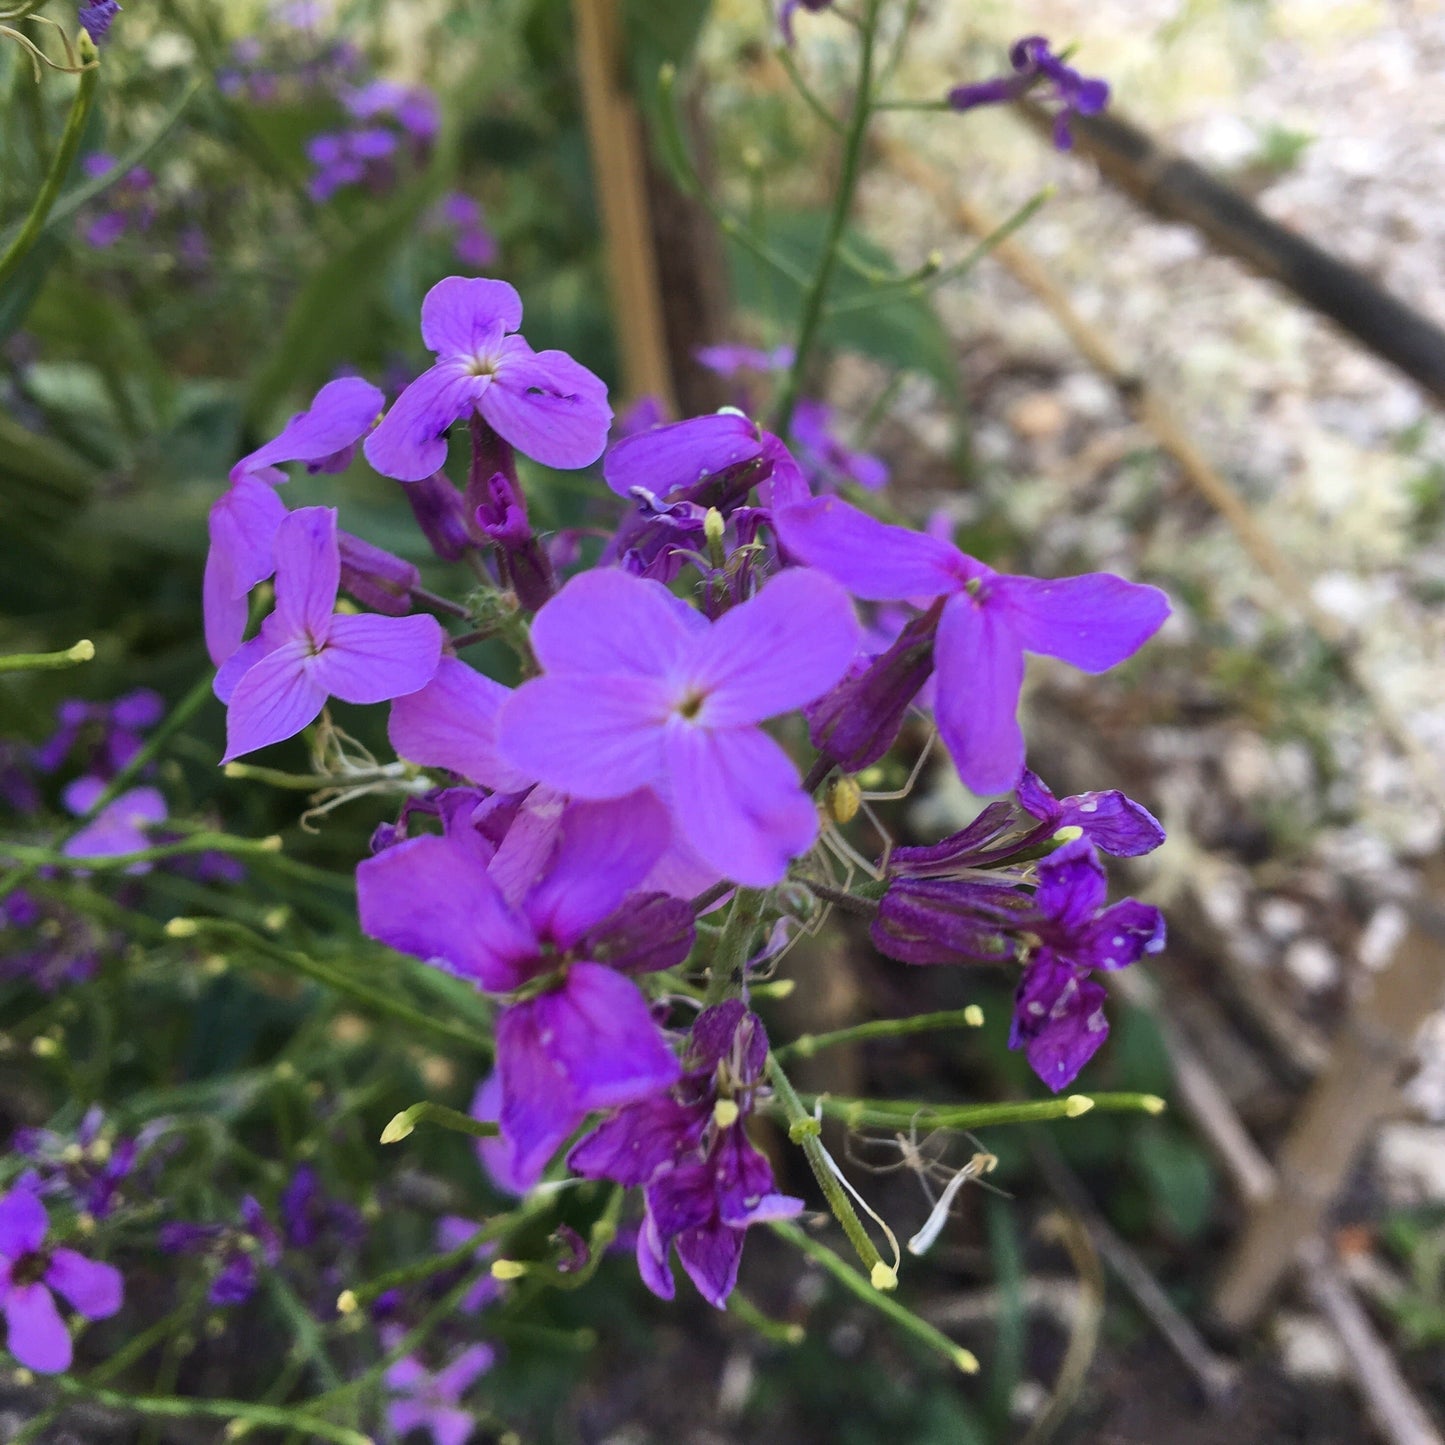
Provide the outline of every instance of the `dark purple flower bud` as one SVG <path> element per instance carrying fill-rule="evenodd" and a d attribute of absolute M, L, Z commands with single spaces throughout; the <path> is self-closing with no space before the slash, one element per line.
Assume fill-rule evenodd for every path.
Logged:
<path fill-rule="evenodd" d="M 831 693 L 805 709 L 812 744 L 848 773 L 857 772 L 881 758 L 896 741 L 908 709 L 932 673 L 935 637 L 942 610 L 941 598 L 925 613 L 909 621 L 889 650 L 855 668 Z"/>
<path fill-rule="evenodd" d="M 1033 832 L 1020 839 L 1014 834 L 1019 822 L 1017 810 L 1007 801 L 997 801 L 987 805 L 968 827 L 932 845 L 897 847 L 889 856 L 888 870 L 891 876 L 919 879 L 952 877 L 964 869 L 983 867 L 1007 857 L 1033 838 Z"/>
<path fill-rule="evenodd" d="M 922 879 L 894 878 L 890 883 L 869 931 L 876 946 L 887 955 L 910 964 L 981 964 L 1006 962 L 1015 955 L 1018 931 L 1030 923 L 1034 913 L 1030 899 L 1019 888 L 1003 882 L 966 879 Z"/>
<path fill-rule="evenodd" d="M 446 561 L 457 561 L 469 550 L 477 546 L 481 538 L 469 519 L 469 510 L 459 489 L 441 472 L 402 487 L 421 531 L 437 556 Z"/>
<path fill-rule="evenodd" d="M 412 610 L 411 591 L 420 584 L 420 573 L 414 565 L 345 531 L 337 531 L 340 556 L 340 586 L 365 606 L 384 615 L 401 616 Z"/>
<path fill-rule="evenodd" d="M 610 918 L 591 931 L 580 946 L 588 959 L 629 974 L 659 971 L 682 963 L 691 951 L 695 938 L 695 917 L 688 901 L 662 893 L 634 895 Z"/>
<path fill-rule="evenodd" d="M 497 471 L 488 479 L 486 499 L 477 507 L 476 522 L 496 547 L 499 566 L 523 607 L 531 611 L 539 610 L 556 592 L 557 586 L 549 557 L 531 528 L 522 494 L 514 479 L 502 471 Z"/>

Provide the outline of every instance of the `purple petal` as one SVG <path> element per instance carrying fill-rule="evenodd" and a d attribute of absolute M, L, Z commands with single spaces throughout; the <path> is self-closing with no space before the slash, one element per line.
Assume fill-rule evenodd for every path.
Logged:
<path fill-rule="evenodd" d="M 437 1390 L 444 1399 L 455 1401 L 461 1397 L 476 1379 L 492 1367 L 495 1360 L 495 1351 L 489 1346 L 482 1344 L 474 1344 L 463 1351 L 434 1377 Z"/>
<path fill-rule="evenodd" d="M 605 1178 L 630 1188 L 647 1184 L 662 1169 L 696 1149 L 710 1120 L 708 1110 L 682 1105 L 668 1093 L 662 1093 L 622 1110 L 588 1134 L 568 1153 L 568 1167 L 587 1178 Z"/>
<path fill-rule="evenodd" d="M 570 804 L 562 816 L 558 832 L 558 843 L 545 877 L 526 899 L 525 911 L 537 931 L 563 948 L 569 948 L 591 927 L 610 916 L 646 876 L 671 840 L 671 825 L 666 808 L 651 791 L 642 790 L 614 800 Z"/>
<path fill-rule="evenodd" d="M 504 792 L 520 792 L 533 780 L 502 761 L 497 744 L 497 718 L 501 706 L 511 695 L 511 691 L 453 656 L 442 656 L 433 679 L 417 692 L 397 698 L 391 709 L 388 736 L 397 754 L 420 766 L 446 768 L 484 786 Z"/>
<path fill-rule="evenodd" d="M 316 656 L 314 679 L 330 694 L 350 703 L 368 704 L 405 696 L 422 689 L 434 676 L 440 660 L 444 633 L 436 619 L 428 615 L 397 617 L 366 615 L 339 615 L 332 621 L 326 647 Z"/>
<path fill-rule="evenodd" d="M 3 1304 L 7 1327 L 7 1344 L 11 1353 L 21 1365 L 40 1373 L 59 1373 L 69 1369 L 73 1356 L 70 1336 L 59 1314 L 50 1291 L 41 1283 L 20 1286 L 11 1285 Z"/>
<path fill-rule="evenodd" d="M 613 415 L 604 382 L 564 352 L 554 350 L 522 355 L 519 348 L 511 348 L 477 405 L 483 417 L 496 432 L 524 454 L 547 466 L 560 469 L 582 468 L 596 461 L 604 450 Z"/>
<path fill-rule="evenodd" d="M 951 599 L 944 607 L 934 648 L 937 683 L 936 712 L 939 730 L 963 782 L 977 794 L 1005 792 L 1015 786 L 1024 762 L 1024 741 L 1016 716 L 1023 675 L 1023 659 L 1019 644 L 994 608 L 980 605 L 965 594 Z"/>
<path fill-rule="evenodd" d="M 496 1073 L 501 1082 L 502 1096 L 499 1119 L 503 1139 L 511 1155 L 510 1177 L 521 1194 L 536 1185 L 551 1157 L 582 1120 L 588 1110 L 580 1106 L 567 1072 L 542 1043 L 542 1028 L 536 1018 L 536 999 L 503 1009 L 496 1022 Z"/>
<path fill-rule="evenodd" d="M 44 1277 L 45 1283 L 67 1300 L 78 1313 L 91 1320 L 106 1318 L 118 1312 L 123 1301 L 123 1280 L 119 1270 L 110 1265 L 89 1260 L 71 1249 L 59 1248 L 52 1252 L 50 1265 Z"/>
<path fill-rule="evenodd" d="M 1103 911 L 1084 933 L 1076 952 L 1075 961 L 1084 966 L 1112 971 L 1131 965 L 1146 955 L 1158 953 L 1164 948 L 1166 934 L 1165 920 L 1159 909 L 1132 899 L 1126 899 Z"/>
<path fill-rule="evenodd" d="M 16 1187 L 0 1200 L 0 1259 L 14 1261 L 23 1255 L 38 1251 L 42 1246 L 48 1227 L 47 1213 L 43 1204 L 28 1188 Z"/>
<path fill-rule="evenodd" d="M 227 716 L 227 747 L 222 763 L 298 734 L 319 715 L 327 699 L 326 690 L 315 681 L 310 664 L 314 659 L 306 642 L 290 642 L 265 656 L 244 674 L 231 696 Z"/>
<path fill-rule="evenodd" d="M 431 1418 L 431 1409 L 419 1399 L 396 1399 L 387 1404 L 387 1421 L 391 1429 L 398 1438 L 403 1438 L 413 1430 L 428 1428 Z M 425 1374 L 424 1368 L 417 1361 L 417 1368 Z"/>
<path fill-rule="evenodd" d="M 430 961 L 440 960 L 449 970 L 473 980 L 486 991 L 501 992 L 517 986 L 524 976 L 521 965 L 535 957 L 539 947 L 527 921 L 508 908 L 480 861 L 448 838 L 425 836 L 397 845 L 359 864 L 357 871 L 358 912 L 363 933 L 402 952 Z"/>
<path fill-rule="evenodd" d="M 519 1172 L 514 1142 L 502 1135 L 476 1140 L 477 1155 L 493 1185 L 503 1192 L 520 1197 L 536 1182 L 534 1178 L 527 1178 Z M 499 1121 L 502 1102 L 502 1082 L 500 1072 L 493 1071 L 478 1087 L 470 1107 L 470 1114 L 480 1121 L 495 1123 Z M 469 1234 L 476 1231 L 469 1225 Z"/>
<path fill-rule="evenodd" d="M 818 833 L 818 816 L 812 799 L 802 791 L 792 760 L 773 739 L 755 728 L 712 730 L 694 726 L 678 726 L 669 731 L 666 742 L 674 825 L 703 859 L 729 878 L 748 887 L 766 887 L 781 881 L 791 860 L 810 848 Z"/>
<path fill-rule="evenodd" d="M 466 1410 L 456 1406 L 432 1405 L 426 1414 L 426 1423 L 431 1433 L 435 1445 L 464 1445 L 471 1438 L 478 1423 L 478 1417 Z"/>
<path fill-rule="evenodd" d="M 790 556 L 835 578 L 857 597 L 872 600 L 926 600 L 959 590 L 979 570 L 952 544 L 911 529 L 884 524 L 831 495 L 777 510 L 774 519 L 779 539 Z"/>
<path fill-rule="evenodd" d="M 359 377 L 344 377 L 328 383 L 320 389 L 309 409 L 295 416 L 275 439 L 240 460 L 230 473 L 233 482 L 264 467 L 287 461 L 321 462 L 353 445 L 366 433 L 383 409 L 386 398 L 379 389 Z"/>
<path fill-rule="evenodd" d="M 723 1309 L 736 1283 L 743 1247 L 744 1233 L 719 1222 L 683 1231 L 675 1239 L 679 1261 L 704 1299 L 718 1309 Z"/>
<path fill-rule="evenodd" d="M 603 463 L 604 479 L 614 492 L 627 498 L 637 486 L 663 499 L 679 489 L 690 487 L 727 468 L 760 456 L 763 449 L 759 427 L 742 413 L 727 411 L 657 427 L 625 439 L 610 449 Z"/>
<path fill-rule="evenodd" d="M 794 568 L 779 575 L 758 595 L 723 615 L 702 641 L 693 680 L 708 693 L 698 720 L 708 727 L 728 727 L 758 722 L 814 701 L 840 680 L 854 658 L 860 633 L 850 600 L 841 587 L 820 572 Z"/>
<path fill-rule="evenodd" d="M 632 974 L 656 971 L 678 965 L 686 959 L 695 941 L 694 913 L 685 899 L 661 892 L 635 893 L 618 912 L 588 933 L 584 947 L 586 957 L 620 972 Z"/>
<path fill-rule="evenodd" d="M 470 414 L 490 381 L 451 361 L 442 361 L 422 374 L 403 391 L 376 429 L 366 439 L 363 450 L 368 461 L 381 474 L 402 481 L 421 481 L 441 469 L 447 455 L 446 431 L 457 421 Z"/>
<path fill-rule="evenodd" d="M 261 660 L 277 650 L 279 627 L 268 627 L 263 623 L 262 631 L 255 637 L 236 648 L 221 664 L 213 681 L 213 692 L 220 701 L 229 704 L 239 683 L 249 670 Z"/>
<path fill-rule="evenodd" d="M 274 539 L 276 606 L 276 626 L 287 640 L 306 637 L 314 644 L 322 643 L 329 632 L 339 587 L 340 557 L 337 536 L 337 510 L 325 507 L 307 507 L 288 514 L 278 526 Z"/>
<path fill-rule="evenodd" d="M 421 334 L 428 348 L 440 356 L 476 357 L 498 332 L 515 332 L 521 325 L 523 309 L 519 293 L 508 283 L 494 279 L 450 277 L 437 282 L 428 292 L 421 307 Z"/>
<path fill-rule="evenodd" d="M 636 674 L 661 678 L 673 673 L 692 657 L 709 629 L 707 620 L 660 584 L 611 568 L 588 571 L 574 578 L 536 614 L 531 636 L 533 650 L 544 670 L 557 673 L 606 674 Z"/>
<path fill-rule="evenodd" d="M 1048 582 L 1024 577 L 998 577 L 988 604 L 1006 612 L 1012 630 L 1025 650 L 1052 656 L 1093 674 L 1107 670 L 1132 655 L 1159 629 L 1172 610 L 1167 596 L 1155 587 L 1131 583 L 1108 573 L 1095 573 Z"/>
<path fill-rule="evenodd" d="M 1075 931 L 1090 922 L 1107 897 L 1107 876 L 1093 847 L 1085 838 L 1075 838 L 1039 863 L 1037 869 L 1039 884 L 1035 900 L 1040 911 L 1062 929 Z"/>
<path fill-rule="evenodd" d="M 954 110 L 962 112 L 987 104 L 1004 103 L 1015 100 L 1026 86 L 1018 77 L 1005 77 L 954 87 L 947 94 L 947 103 Z"/>
<path fill-rule="evenodd" d="M 670 699 L 664 684 L 647 677 L 547 677 L 525 682 L 503 706 L 498 717 L 498 743 L 503 759 L 516 769 L 577 798 L 596 800 L 622 796 L 654 782 L 663 766 L 663 743 Z"/>
<path fill-rule="evenodd" d="M 1028 1061 L 1040 1079 L 1055 1093 L 1069 1085 L 1105 1040 L 1109 1029 L 1104 1010 L 1106 990 L 1093 980 L 1078 977 L 1072 969 L 1056 961 L 1046 949 L 1040 953 L 1026 971 L 1017 993 L 1010 1048 L 1025 1048 Z"/>
<path fill-rule="evenodd" d="M 212 505 L 208 520 L 209 546 L 203 589 L 207 645 L 213 661 L 218 665 L 241 643 L 247 616 L 246 598 L 250 591 L 274 572 L 274 537 L 288 510 L 270 483 L 254 477 L 243 477 Z"/>
<path fill-rule="evenodd" d="M 675 1283 L 668 1260 L 671 1240 L 661 1238 L 655 1219 L 649 1209 L 638 1232 L 636 1255 L 640 1275 L 647 1288 L 658 1298 L 670 1301 L 675 1297 Z"/>
<path fill-rule="evenodd" d="M 151 845 L 144 828 L 164 821 L 167 815 L 167 806 L 162 795 L 155 788 L 143 787 L 130 790 L 113 800 L 94 820 L 66 843 L 63 850 L 66 855 L 80 859 L 119 855 L 142 851 Z M 145 871 L 149 865 L 139 862 L 127 871 Z"/>

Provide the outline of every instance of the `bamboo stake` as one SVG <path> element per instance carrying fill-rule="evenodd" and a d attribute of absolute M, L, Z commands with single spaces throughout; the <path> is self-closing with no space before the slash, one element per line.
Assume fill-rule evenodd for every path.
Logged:
<path fill-rule="evenodd" d="M 628 88 L 622 57 L 619 0 L 574 0 L 578 67 L 598 204 L 604 229 L 615 323 L 620 337 L 625 393 L 632 398 L 654 394 L 670 414 L 675 412 L 675 391 L 667 347 L 663 305 L 648 197 L 645 137 L 637 108 Z"/>

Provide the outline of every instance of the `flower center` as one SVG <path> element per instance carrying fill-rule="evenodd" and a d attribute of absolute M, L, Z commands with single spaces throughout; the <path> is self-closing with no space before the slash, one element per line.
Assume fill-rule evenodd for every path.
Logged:
<path fill-rule="evenodd" d="M 11 1280 L 14 1285 L 25 1286 L 37 1283 L 43 1280 L 49 1264 L 48 1257 L 42 1252 L 34 1251 L 22 1255 L 16 1260 L 11 1269 Z"/>
<path fill-rule="evenodd" d="M 469 374 L 480 377 L 490 377 L 495 375 L 498 368 L 498 360 L 493 356 L 477 354 L 467 359 L 465 367 Z"/>
<path fill-rule="evenodd" d="M 696 689 L 689 689 L 679 701 L 676 707 L 677 714 L 686 720 L 693 721 L 698 717 L 706 700 L 706 694 Z"/>

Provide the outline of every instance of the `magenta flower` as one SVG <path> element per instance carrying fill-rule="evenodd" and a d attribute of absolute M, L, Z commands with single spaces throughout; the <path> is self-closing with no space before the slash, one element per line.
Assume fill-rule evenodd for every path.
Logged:
<path fill-rule="evenodd" d="M 498 736 L 502 756 L 520 770 L 571 796 L 603 800 L 650 786 L 668 801 L 676 834 L 721 874 L 747 886 L 769 886 L 783 878 L 790 860 L 810 848 L 818 831 L 818 817 L 789 756 L 758 724 L 813 701 L 840 679 L 853 657 L 859 630 L 846 594 L 820 573 L 800 570 L 782 573 L 759 594 L 711 623 L 657 583 L 613 569 L 577 576 L 536 615 L 532 645 L 546 676 L 524 683 L 500 711 Z"/>
<path fill-rule="evenodd" d="M 964 783 L 977 793 L 998 793 L 1014 787 L 1024 766 L 1024 740 L 1016 717 L 1026 651 L 1053 656 L 1093 674 L 1104 671 L 1132 655 L 1160 628 L 1171 609 L 1162 591 L 1100 572 L 1051 581 L 997 573 L 940 538 L 879 522 L 837 498 L 827 497 L 780 509 L 775 515 L 779 538 L 790 555 L 834 577 L 860 598 L 878 601 L 904 600 L 924 608 L 945 597 L 936 635 L 937 723 Z"/>
<path fill-rule="evenodd" d="M 59 1294 L 80 1314 L 91 1321 L 108 1317 L 120 1310 L 123 1296 L 123 1279 L 115 1267 L 91 1261 L 71 1249 L 44 1247 L 49 1222 L 43 1203 L 28 1189 L 19 1186 L 0 1199 L 0 1306 L 6 1319 L 8 1348 L 19 1363 L 40 1373 L 60 1373 L 69 1368 L 73 1357 L 71 1338 L 59 1314 L 52 1291 Z"/>
<path fill-rule="evenodd" d="M 425 615 L 394 617 L 334 613 L 341 575 L 335 508 L 307 507 L 287 515 L 278 526 L 274 539 L 276 608 L 264 621 L 260 634 L 231 655 L 216 676 L 215 692 L 228 706 L 227 749 L 223 762 L 297 734 L 318 716 L 329 695 L 357 704 L 381 702 L 417 691 L 432 678 L 440 662 L 443 633 L 435 618 Z"/>
<path fill-rule="evenodd" d="M 551 1155 L 590 1111 L 635 1102 L 671 1085 L 680 1070 L 629 973 L 670 967 L 686 957 L 693 939 L 692 912 L 683 901 L 633 893 L 669 844 L 668 816 L 656 797 L 640 792 L 607 803 L 570 803 L 558 819 L 536 814 L 520 815 L 495 850 L 464 814 L 452 813 L 445 836 L 428 835 L 402 842 L 361 863 L 356 874 L 362 931 L 402 952 L 439 964 L 490 994 L 526 994 L 502 1007 L 496 1022 L 496 1076 L 502 1094 L 497 1114 L 507 1154 L 507 1179 L 521 1190 L 535 1184 Z M 648 925 L 641 938 L 633 916 L 640 913 Z"/>
<path fill-rule="evenodd" d="M 203 605 L 207 646 L 213 662 L 219 667 L 240 645 L 246 629 L 248 593 L 276 570 L 272 542 L 287 509 L 273 489 L 287 480 L 278 463 L 300 460 L 316 472 L 340 472 L 350 465 L 356 445 L 377 419 L 385 402 L 382 392 L 360 378 L 348 376 L 322 386 L 308 411 L 297 414 L 273 440 L 244 457 L 231 469 L 229 490 L 211 507 L 208 525 L 210 543 L 203 584 Z"/>
<path fill-rule="evenodd" d="M 545 466 L 568 469 L 587 466 L 602 454 L 612 416 L 605 383 L 562 351 L 535 352 L 517 332 L 522 320 L 522 303 L 515 289 L 504 281 L 450 276 L 433 286 L 422 303 L 421 336 L 437 357 L 436 363 L 405 389 L 365 445 L 366 458 L 382 474 L 404 481 L 420 481 L 440 469 L 447 455 L 446 431 L 457 421 L 477 415 L 507 442 Z"/>
<path fill-rule="evenodd" d="M 404 1356 L 387 1369 L 384 1380 L 394 1396 L 387 1407 L 387 1422 L 397 1439 L 417 1429 L 428 1432 L 436 1445 L 466 1445 L 478 1422 L 475 1414 L 458 1403 L 474 1382 L 491 1368 L 496 1358 L 492 1347 L 477 1343 L 462 1350 L 446 1367 L 434 1374 L 413 1356 Z"/>

